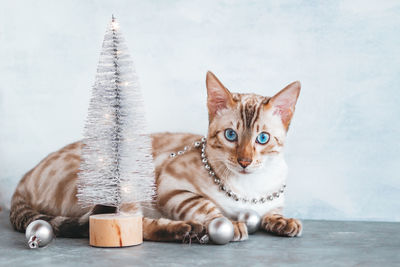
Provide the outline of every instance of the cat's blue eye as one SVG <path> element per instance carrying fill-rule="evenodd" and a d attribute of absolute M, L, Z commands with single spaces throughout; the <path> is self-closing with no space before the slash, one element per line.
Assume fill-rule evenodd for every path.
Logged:
<path fill-rule="evenodd" d="M 237 140 L 237 134 L 234 130 L 229 128 L 230 129 L 226 129 L 225 132 L 225 137 L 228 141 L 233 142 Z"/>
<path fill-rule="evenodd" d="M 259 134 L 256 139 L 256 142 L 260 144 L 264 144 L 268 143 L 268 142 L 270 138 L 269 134 L 265 132 L 263 132 Z"/>

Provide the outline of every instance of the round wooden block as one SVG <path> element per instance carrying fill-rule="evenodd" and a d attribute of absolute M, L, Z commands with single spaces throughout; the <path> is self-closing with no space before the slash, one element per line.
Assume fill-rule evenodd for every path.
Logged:
<path fill-rule="evenodd" d="M 89 217 L 89 236 L 91 246 L 100 247 L 123 247 L 137 245 L 143 242 L 142 220 L 142 216 L 117 214 L 97 214 Z"/>

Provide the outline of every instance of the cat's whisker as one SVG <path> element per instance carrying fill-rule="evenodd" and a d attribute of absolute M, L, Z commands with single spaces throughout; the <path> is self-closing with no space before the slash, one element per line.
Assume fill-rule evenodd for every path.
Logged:
<path fill-rule="evenodd" d="M 216 169 L 213 170 L 218 174 L 218 173 L 222 173 L 219 175 L 218 175 L 220 179 L 226 180 L 224 179 L 228 176 L 226 176 L 226 172 L 228 169 L 223 165 L 219 165 L 219 167 L 218 165 Z"/>

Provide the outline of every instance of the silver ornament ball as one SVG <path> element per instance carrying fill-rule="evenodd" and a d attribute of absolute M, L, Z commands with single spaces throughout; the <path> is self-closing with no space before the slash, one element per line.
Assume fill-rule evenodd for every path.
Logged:
<path fill-rule="evenodd" d="M 240 222 L 244 222 L 246 224 L 247 228 L 249 234 L 255 233 L 260 227 L 261 219 L 258 213 L 253 210 L 244 210 L 239 213 L 238 216 L 237 220 Z"/>
<path fill-rule="evenodd" d="M 234 234 L 234 228 L 232 222 L 228 219 L 224 217 L 220 217 L 211 221 L 209 225 L 208 226 L 208 233 L 210 238 L 213 242 L 213 243 L 221 245 L 229 243 L 233 238 Z"/>
<path fill-rule="evenodd" d="M 35 248 L 42 247 L 47 245 L 52 241 L 54 236 L 52 227 L 49 223 L 43 220 L 36 220 L 32 222 L 31 222 L 26 229 L 26 233 L 25 234 L 28 241 L 28 246 L 31 248 Z"/>

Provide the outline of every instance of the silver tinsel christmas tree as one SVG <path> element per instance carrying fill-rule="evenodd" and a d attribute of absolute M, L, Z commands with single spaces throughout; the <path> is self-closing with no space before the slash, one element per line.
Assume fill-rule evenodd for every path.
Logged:
<path fill-rule="evenodd" d="M 144 115 L 144 106 L 136 73 L 131 59 L 127 52 L 127 48 L 119 30 L 119 25 L 113 16 L 105 35 L 94 85 L 84 132 L 84 147 L 82 153 L 82 161 L 79 175 L 77 196 L 81 205 L 85 207 L 98 204 L 113 206 L 118 208 L 125 203 L 135 203 L 151 200 L 154 193 L 154 168 L 151 150 L 151 141 L 146 132 L 146 123 Z"/>

